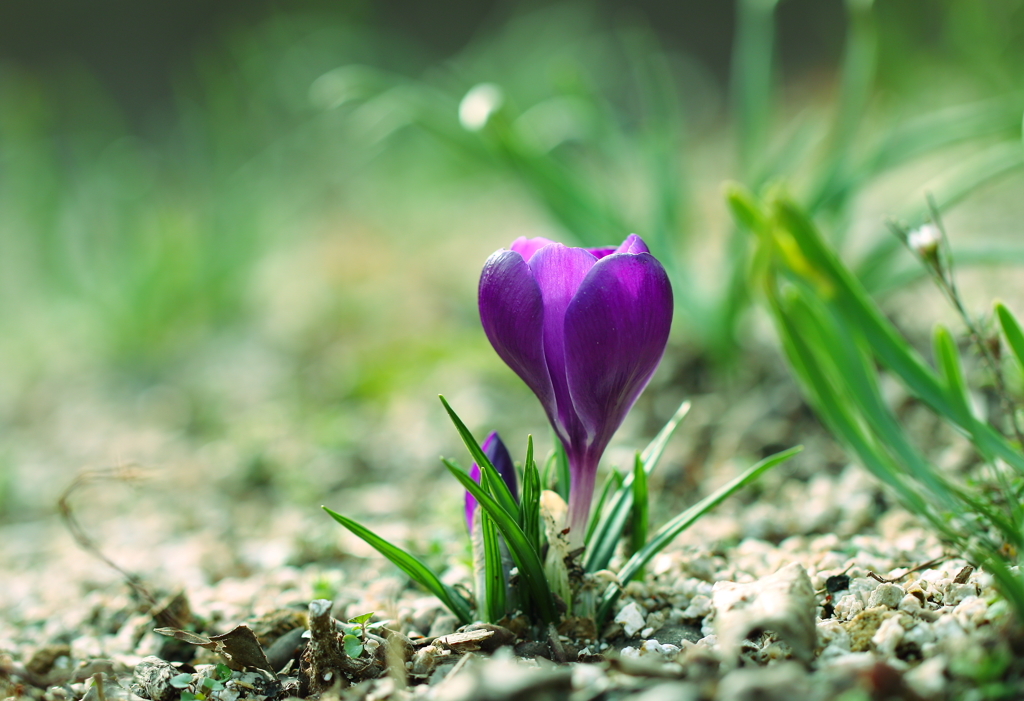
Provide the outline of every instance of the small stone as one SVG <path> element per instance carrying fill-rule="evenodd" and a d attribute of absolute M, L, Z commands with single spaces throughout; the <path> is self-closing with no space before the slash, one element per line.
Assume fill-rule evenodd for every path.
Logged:
<path fill-rule="evenodd" d="M 680 648 L 674 645 L 662 645 L 658 640 L 645 640 L 641 645 L 639 652 L 641 656 L 649 656 L 658 657 L 667 661 L 673 659 L 680 650 Z"/>
<path fill-rule="evenodd" d="M 654 628 L 649 626 L 645 628 L 641 631 L 640 636 L 645 639 L 650 638 L 654 631 Z"/>
<path fill-rule="evenodd" d="M 153 701 L 176 701 L 180 696 L 180 690 L 172 686 L 170 682 L 173 677 L 177 676 L 182 672 L 167 662 L 154 656 L 150 656 L 143 659 L 136 667 L 133 674 L 132 692 L 141 697 Z"/>
<path fill-rule="evenodd" d="M 922 610 L 922 604 L 920 599 L 916 596 L 912 594 L 906 594 L 897 607 L 899 611 L 914 615 Z"/>
<path fill-rule="evenodd" d="M 868 601 L 868 607 L 885 606 L 888 608 L 896 608 L 904 597 L 904 593 L 900 586 L 890 583 L 881 583 L 871 594 Z"/>
<path fill-rule="evenodd" d="M 904 674 L 904 680 L 911 689 L 923 698 L 940 698 L 947 684 L 944 674 L 946 667 L 946 659 L 940 655 L 927 660 Z"/>
<path fill-rule="evenodd" d="M 894 616 L 883 621 L 871 639 L 878 653 L 888 657 L 894 656 L 896 648 L 904 638 L 904 629 L 898 617 Z"/>
<path fill-rule="evenodd" d="M 769 630 L 774 632 L 791 647 L 794 657 L 804 661 L 812 660 L 817 641 L 815 623 L 816 596 L 806 571 L 797 563 L 791 563 L 771 575 L 751 583 L 719 582 L 714 585 L 713 600 L 715 612 L 715 628 L 723 647 L 724 653 L 737 659 L 744 640 L 754 632 Z"/>
<path fill-rule="evenodd" d="M 624 658 L 631 659 L 640 659 L 640 651 L 633 647 L 627 646 L 620 651 L 620 655 Z"/>
<path fill-rule="evenodd" d="M 872 639 L 885 620 L 898 614 L 883 607 L 876 607 L 867 609 L 853 617 L 846 627 L 851 639 L 851 650 L 855 652 L 868 651 L 871 647 Z"/>
<path fill-rule="evenodd" d="M 458 619 L 454 616 L 450 614 L 439 614 L 433 621 L 428 633 L 427 637 L 439 637 L 451 634 L 455 632 L 458 626 Z"/>
<path fill-rule="evenodd" d="M 849 594 L 840 598 L 839 602 L 835 605 L 835 613 L 837 617 L 843 620 L 849 620 L 853 618 L 864 610 L 864 604 L 858 596 L 853 594 Z"/>
<path fill-rule="evenodd" d="M 415 652 L 412 662 L 412 673 L 417 675 L 426 676 L 430 675 L 438 665 L 441 659 L 451 655 L 451 651 L 446 649 L 440 649 L 431 645 L 429 645 Z"/>
<path fill-rule="evenodd" d="M 961 601 L 953 610 L 953 615 L 957 621 L 965 630 L 969 630 L 985 622 L 988 617 L 988 607 L 985 601 L 976 596 L 969 596 Z"/>
<path fill-rule="evenodd" d="M 722 678 L 715 697 L 716 701 L 789 701 L 807 696 L 809 690 L 808 677 L 802 666 L 794 662 L 783 662 L 763 668 L 742 668 L 734 670 Z"/>
<path fill-rule="evenodd" d="M 667 682 L 653 686 L 638 694 L 628 697 L 633 701 L 696 701 L 700 698 L 699 687 L 695 684 L 680 682 Z"/>
<path fill-rule="evenodd" d="M 620 610 L 613 621 L 621 625 L 627 638 L 631 638 L 645 626 L 645 619 L 643 613 L 638 605 L 634 602 L 630 602 Z"/>
<path fill-rule="evenodd" d="M 692 598 L 688 607 L 683 611 L 682 618 L 685 620 L 702 619 L 712 612 L 712 600 L 707 596 L 699 594 Z"/>
<path fill-rule="evenodd" d="M 943 605 L 952 606 L 956 606 L 970 596 L 977 596 L 977 589 L 975 585 L 970 583 L 960 584 L 954 583 L 950 583 L 945 589 L 942 601 Z"/>

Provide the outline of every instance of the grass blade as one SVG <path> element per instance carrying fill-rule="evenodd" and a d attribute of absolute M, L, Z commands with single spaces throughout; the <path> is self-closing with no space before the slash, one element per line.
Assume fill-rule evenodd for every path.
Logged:
<path fill-rule="evenodd" d="M 552 432 L 554 448 L 554 462 L 553 466 L 555 470 L 554 483 L 549 485 L 548 487 L 559 494 L 563 500 L 568 501 L 571 484 L 571 479 L 567 456 L 563 445 L 554 432 Z"/>
<path fill-rule="evenodd" d="M 611 470 L 606 479 L 601 492 L 597 500 L 592 506 L 592 510 L 585 540 L 585 544 L 589 544 L 592 536 L 600 520 L 604 509 L 604 505 L 610 493 L 613 491 L 617 492 L 622 486 L 623 482 L 621 475 L 615 470 Z"/>
<path fill-rule="evenodd" d="M 641 459 L 644 464 L 645 471 L 649 476 L 660 459 L 672 436 L 683 420 L 688 414 L 691 408 L 691 402 L 687 400 L 682 403 L 674 414 L 645 449 L 641 452 Z"/>
<path fill-rule="evenodd" d="M 969 398 L 966 383 L 964 379 L 958 350 L 950 332 L 943 326 L 937 324 L 933 336 L 933 350 L 935 361 L 948 392 L 950 400 L 956 403 L 967 414 L 971 413 Z"/>
<path fill-rule="evenodd" d="M 802 450 L 802 446 L 796 446 L 789 449 L 765 458 L 696 504 L 672 519 L 660 528 L 646 545 L 631 557 L 617 575 L 620 582 L 628 582 L 659 552 L 669 545 L 674 538 L 704 515 L 742 487 L 754 481 L 769 469 L 787 460 Z M 602 599 L 597 618 L 599 624 L 606 620 L 620 594 L 620 588 L 613 583 L 606 591 Z"/>
<path fill-rule="evenodd" d="M 521 580 L 529 593 L 529 598 L 537 607 L 539 616 L 544 623 L 557 623 L 558 616 L 554 601 L 544 575 L 544 569 L 538 553 L 530 544 L 526 535 L 513 516 L 504 510 L 501 506 L 483 487 L 472 480 L 467 473 L 446 459 L 441 459 L 447 469 L 477 501 L 479 506 L 491 517 L 508 546 L 514 562 L 518 568 Z"/>
<path fill-rule="evenodd" d="M 323 508 L 333 519 L 370 545 L 411 578 L 423 586 L 440 600 L 456 617 L 464 625 L 473 621 L 469 603 L 455 590 L 441 582 L 438 576 L 423 563 L 407 552 L 393 545 L 356 522 L 341 515 L 324 506 Z"/>
<path fill-rule="evenodd" d="M 647 537 L 649 513 L 648 494 L 646 474 L 639 453 L 637 453 L 634 465 L 632 490 L 633 497 L 630 556 L 640 551 L 646 543 Z M 643 579 L 643 569 L 639 568 L 634 576 L 635 579 Z"/>
<path fill-rule="evenodd" d="M 523 529 L 528 541 L 535 551 L 540 552 L 541 547 L 540 538 L 540 508 L 541 478 L 533 454 L 534 447 L 531 434 L 528 438 L 527 452 L 523 470 L 523 494 L 520 502 L 519 519 L 520 525 Z"/>
<path fill-rule="evenodd" d="M 481 470 L 481 481 L 494 496 L 497 502 L 509 515 L 514 517 L 518 516 L 519 509 L 507 485 L 493 466 L 470 431 L 450 406 L 443 396 L 439 396 L 440 400 L 462 439 L 470 454 Z"/>
<path fill-rule="evenodd" d="M 494 623 L 502 619 L 506 613 L 506 588 L 499 537 L 493 520 L 485 511 L 481 510 L 479 521 L 482 533 L 484 556 L 484 586 L 486 594 L 486 601 L 485 612 L 477 611 L 483 614 L 488 622 Z"/>
<path fill-rule="evenodd" d="M 634 477 L 632 473 L 624 478 L 622 484 L 615 493 L 607 513 L 601 516 L 594 529 L 584 557 L 584 570 L 590 573 L 606 568 L 613 557 L 616 547 L 628 521 L 633 504 L 632 486 Z M 649 476 L 659 461 L 671 437 L 691 408 L 690 401 L 684 401 L 655 438 L 641 454 L 645 474 Z"/>
<path fill-rule="evenodd" d="M 1018 322 L 1012 312 L 1000 302 L 997 302 L 994 307 L 1007 344 L 1021 367 L 1024 367 L 1024 335 Z"/>

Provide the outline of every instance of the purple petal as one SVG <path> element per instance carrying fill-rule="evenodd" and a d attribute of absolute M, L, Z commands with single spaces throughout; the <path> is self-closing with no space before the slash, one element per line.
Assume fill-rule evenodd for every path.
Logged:
<path fill-rule="evenodd" d="M 514 499 L 518 500 L 516 472 L 513 461 L 508 450 L 496 432 L 492 431 L 485 439 L 481 445 L 481 449 L 506 484 Z M 479 468 L 476 473 L 479 474 Z"/>
<path fill-rule="evenodd" d="M 509 249 L 518 253 L 527 261 L 541 248 L 555 242 L 549 239 L 542 237 L 536 237 L 528 239 L 524 237 L 519 237 L 510 245 Z"/>
<path fill-rule="evenodd" d="M 512 251 L 500 250 L 491 255 L 485 263 L 480 278 L 478 302 L 482 325 L 487 336 L 498 355 L 527 385 L 536 394 L 550 417 L 555 416 L 554 394 L 545 359 L 543 341 L 544 303 L 540 289 L 527 263 L 520 254 Z"/>
<path fill-rule="evenodd" d="M 468 490 L 465 494 L 465 516 L 468 530 L 471 534 L 473 530 L 474 511 L 477 505 L 477 501 Z M 479 484 L 481 476 L 479 466 L 473 462 L 468 472 L 471 479 Z"/>
<path fill-rule="evenodd" d="M 540 249 L 530 260 L 529 267 L 539 289 L 543 302 L 543 347 L 555 403 L 555 414 L 548 416 L 561 432 L 562 441 L 574 445 L 585 437 L 574 408 L 566 376 L 565 338 L 564 325 L 566 310 L 587 274 L 599 262 L 592 254 L 583 249 L 567 247 L 556 243 Z"/>
<path fill-rule="evenodd" d="M 650 253 L 610 255 L 595 264 L 579 288 L 565 314 L 565 348 L 568 384 L 574 407 L 587 431 L 589 452 L 599 455 L 655 371 L 666 345 L 671 324 L 673 305 L 671 286 L 663 268 Z"/>
<path fill-rule="evenodd" d="M 632 254 L 649 253 L 649 249 L 640 237 L 635 234 L 630 234 L 615 251 L 618 253 L 628 253 Z"/>
<path fill-rule="evenodd" d="M 598 259 L 600 259 L 617 252 L 617 247 L 613 246 L 605 246 L 607 247 L 589 248 L 585 249 Z"/>

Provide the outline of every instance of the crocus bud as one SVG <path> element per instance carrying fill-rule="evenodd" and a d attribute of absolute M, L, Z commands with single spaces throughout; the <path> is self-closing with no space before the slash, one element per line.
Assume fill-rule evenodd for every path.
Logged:
<path fill-rule="evenodd" d="M 568 457 L 571 479 L 568 518 L 572 545 L 581 546 L 590 507 L 598 463 L 610 439 L 653 374 L 664 352 L 671 324 L 673 308 L 672 290 L 666 272 L 639 237 L 632 233 L 620 246 L 595 249 L 571 248 L 542 238 L 520 239 L 491 255 L 484 265 L 479 286 L 479 307 L 483 328 L 496 352 L 538 397 Z"/>
<path fill-rule="evenodd" d="M 517 492 L 515 467 L 509 452 L 496 432 L 492 431 L 485 439 L 480 447 L 485 455 L 494 467 L 508 487 L 514 499 L 518 500 Z M 477 505 L 477 500 L 467 491 L 465 497 L 465 515 L 468 529 L 472 534 L 474 511 Z M 469 475 L 475 482 L 479 483 L 481 474 L 479 466 L 475 462 L 470 466 Z"/>

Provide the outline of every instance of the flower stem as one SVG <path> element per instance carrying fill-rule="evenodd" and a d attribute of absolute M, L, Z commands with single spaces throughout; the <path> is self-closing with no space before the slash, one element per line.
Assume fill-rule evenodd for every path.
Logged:
<path fill-rule="evenodd" d="M 584 543 L 596 478 L 597 466 L 597 460 L 585 456 L 581 458 L 570 454 L 569 458 L 570 476 L 571 483 L 568 504 L 568 513 L 569 541 L 572 548 L 582 547 Z"/>

